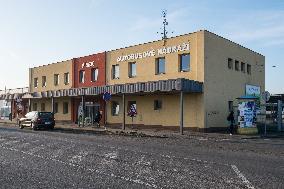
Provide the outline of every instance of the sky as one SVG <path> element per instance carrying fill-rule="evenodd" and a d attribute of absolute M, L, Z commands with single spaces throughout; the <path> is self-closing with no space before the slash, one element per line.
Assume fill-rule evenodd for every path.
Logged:
<path fill-rule="evenodd" d="M 29 68 L 105 51 L 160 39 L 161 35 L 156 34 L 162 26 L 161 10 L 167 9 L 168 16 L 170 37 L 205 29 L 229 39 L 264 55 L 266 59 L 266 90 L 273 94 L 284 92 L 284 0 L 278 0 L 201 0 L 108 0 L 0 0 L 0 89 L 9 88 L 15 88 L 28 86 L 28 72 Z"/>

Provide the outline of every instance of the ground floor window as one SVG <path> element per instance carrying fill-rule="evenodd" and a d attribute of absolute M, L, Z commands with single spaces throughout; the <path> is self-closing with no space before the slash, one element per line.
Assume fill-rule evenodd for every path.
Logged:
<path fill-rule="evenodd" d="M 56 103 L 58 102 L 54 103 L 54 113 L 58 113 L 58 103 Z"/>
<path fill-rule="evenodd" d="M 64 102 L 63 105 L 63 114 L 68 114 L 68 102 Z"/>
<path fill-rule="evenodd" d="M 41 111 L 45 111 L 45 103 L 41 103 Z"/>
<path fill-rule="evenodd" d="M 119 103 L 115 101 L 112 101 L 112 116 L 117 116 L 119 113 Z"/>
<path fill-rule="evenodd" d="M 33 111 L 37 111 L 37 103 L 33 103 Z"/>
<path fill-rule="evenodd" d="M 162 109 L 162 101 L 160 100 L 154 100 L 154 110 L 158 110 Z"/>

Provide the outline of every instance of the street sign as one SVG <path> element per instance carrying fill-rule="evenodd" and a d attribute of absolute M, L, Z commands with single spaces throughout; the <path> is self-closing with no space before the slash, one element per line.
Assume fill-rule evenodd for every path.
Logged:
<path fill-rule="evenodd" d="M 111 98 L 111 94 L 107 92 L 106 91 L 103 95 L 103 99 L 106 101 L 109 101 Z"/>
<path fill-rule="evenodd" d="M 262 99 L 266 101 L 265 102 L 269 101 L 270 97 L 270 93 L 268 91 L 264 91 L 262 94 Z"/>
<path fill-rule="evenodd" d="M 132 104 L 130 107 L 129 111 L 128 112 L 128 116 L 133 117 L 134 117 L 138 114 L 137 113 L 135 106 Z"/>

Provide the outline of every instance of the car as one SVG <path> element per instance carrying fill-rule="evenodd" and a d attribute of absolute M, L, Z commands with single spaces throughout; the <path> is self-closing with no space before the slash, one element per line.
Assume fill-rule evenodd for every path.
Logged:
<path fill-rule="evenodd" d="M 25 116 L 25 117 L 19 119 L 18 126 L 22 129 L 25 127 L 30 127 L 34 130 L 36 130 L 40 128 L 45 128 L 54 129 L 55 123 L 54 114 L 51 112 L 33 111 L 32 112 L 28 112 Z"/>

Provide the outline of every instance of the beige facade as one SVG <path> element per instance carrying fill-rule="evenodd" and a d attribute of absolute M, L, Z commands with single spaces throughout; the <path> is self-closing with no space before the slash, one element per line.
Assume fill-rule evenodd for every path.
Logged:
<path fill-rule="evenodd" d="M 263 56 L 228 40 L 207 31 L 200 31 L 193 33 L 184 35 L 168 39 L 133 46 L 119 49 L 107 52 L 106 67 L 106 81 L 108 85 L 143 82 L 183 78 L 204 82 L 203 93 L 184 93 L 184 127 L 191 128 L 198 128 L 202 129 L 218 127 L 218 128 L 227 127 L 226 117 L 228 113 L 228 101 L 233 101 L 236 106 L 236 98 L 245 94 L 245 84 L 260 86 L 263 92 L 265 88 L 265 76 L 264 65 L 265 61 Z M 179 94 L 162 94 L 156 94 L 126 95 L 126 112 L 127 110 L 128 101 L 136 101 L 138 115 L 134 120 L 134 124 L 150 125 L 173 126 L 175 127 L 180 125 L 180 98 Z M 111 124 L 121 123 L 123 119 L 121 107 L 122 103 L 121 97 L 113 97 L 111 101 L 107 105 L 107 122 Z M 158 54 L 160 49 L 181 45 L 189 42 L 190 50 Z M 180 55 L 190 53 L 190 71 L 180 72 Z M 165 57 L 165 73 L 161 74 L 156 73 L 157 66 L 156 62 L 158 57 Z M 228 59 L 239 61 L 239 71 L 228 68 Z M 130 64 L 132 62 L 136 63 L 136 76 L 129 78 Z M 113 115 L 112 102 L 118 103 L 120 108 L 118 115 Z M 162 108 L 159 110 L 154 110 L 154 100 L 162 100 Z M 119 66 L 119 78 L 113 78 L 114 73 L 113 68 L 114 64 Z M 155 52 L 151 55 L 143 57 L 143 52 L 150 52 Z M 131 118 L 126 117 L 126 124 L 131 124 Z M 245 71 L 241 71 L 241 64 L 245 64 Z M 247 65 L 250 66 L 251 72 L 247 73 Z"/>
<path fill-rule="evenodd" d="M 36 67 L 34 68 L 30 68 L 29 72 L 30 80 L 30 93 L 39 93 L 49 91 L 59 90 L 64 89 L 68 89 L 72 88 L 73 84 L 73 73 L 72 60 L 64 61 L 52 64 Z M 71 97 L 58 97 L 54 98 L 54 102 L 57 106 L 58 112 L 55 112 L 55 119 L 62 121 L 71 121 Z M 31 99 L 31 110 L 44 111 L 52 111 L 52 102 L 51 98 L 47 98 L 41 97 L 43 98 L 35 98 Z M 63 105 L 65 102 L 65 113 L 63 110 Z M 44 106 L 44 109 L 41 107 Z M 34 83 L 37 82 L 37 84 Z"/>

